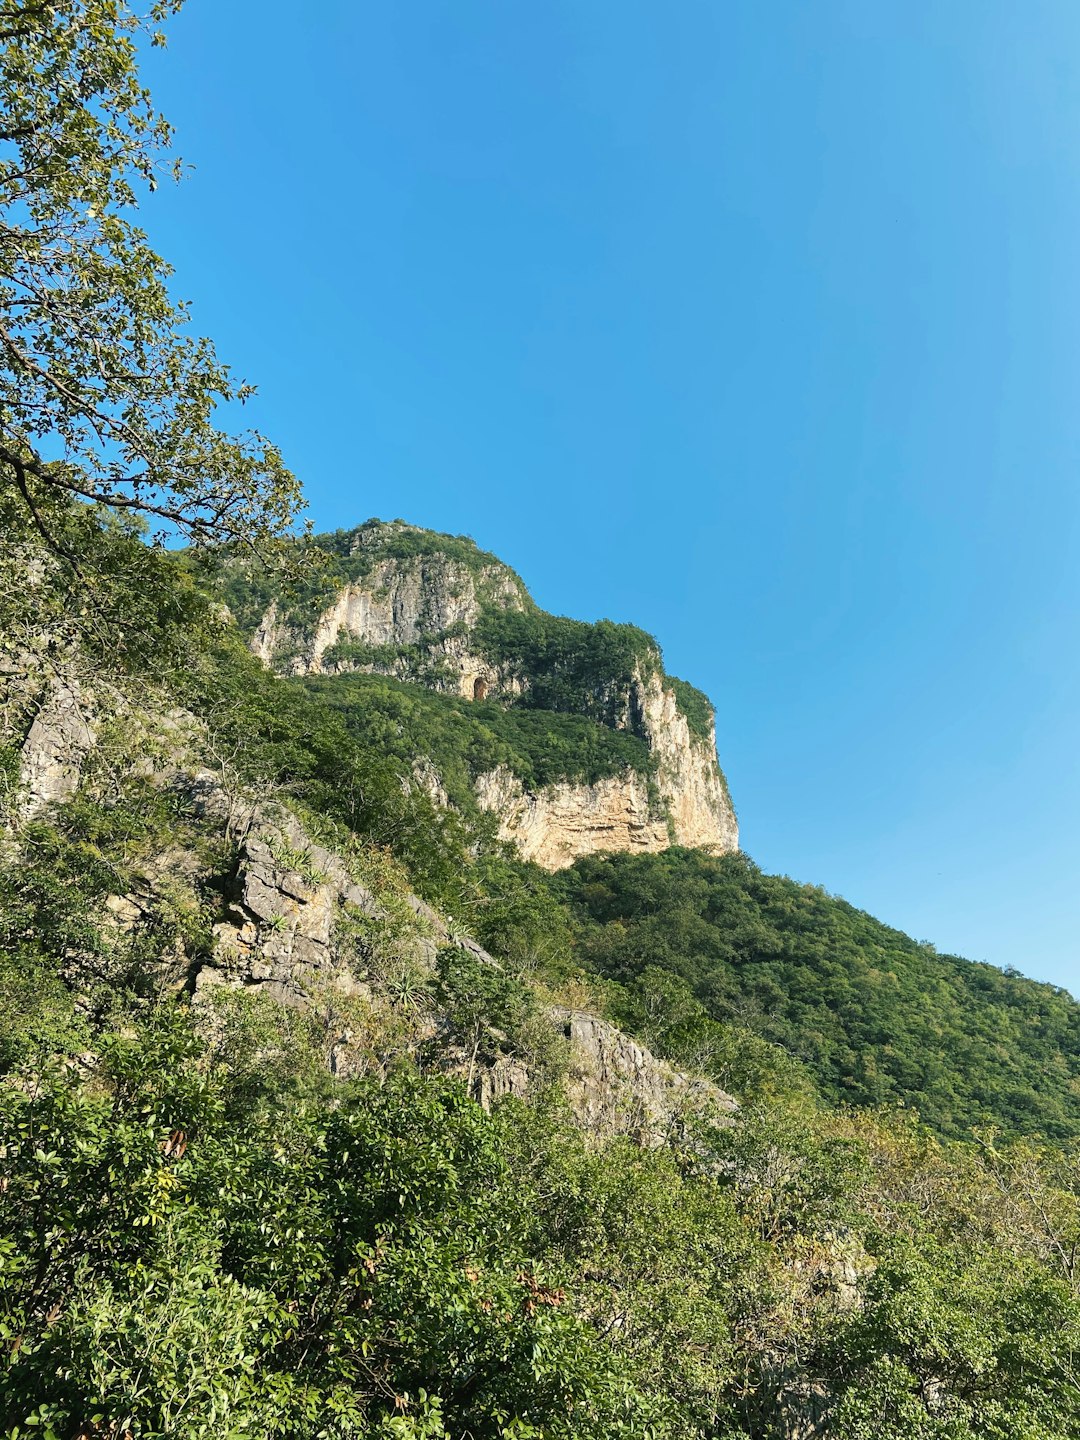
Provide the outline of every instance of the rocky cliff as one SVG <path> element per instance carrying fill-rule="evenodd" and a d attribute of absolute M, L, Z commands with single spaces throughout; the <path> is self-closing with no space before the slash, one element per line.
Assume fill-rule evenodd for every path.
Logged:
<path fill-rule="evenodd" d="M 484 1023 L 481 1044 L 464 1045 L 438 995 L 439 956 L 454 951 L 501 977 L 500 963 L 397 880 L 388 886 L 378 867 L 365 877 L 362 850 L 350 857 L 316 841 L 286 805 L 226 786 L 218 772 L 205 767 L 205 731 L 189 713 L 148 711 L 112 691 L 106 698 L 106 727 L 121 715 L 125 738 L 104 765 L 112 784 L 122 784 L 125 771 L 160 794 L 187 822 L 160 852 L 143 857 L 136 887 L 106 895 L 96 918 L 108 945 L 131 946 L 142 933 L 160 935 L 162 898 L 213 893 L 218 907 L 209 934 L 194 946 L 164 946 L 149 969 L 159 986 L 188 990 L 208 1029 L 215 1028 L 215 1008 L 231 994 L 261 997 L 303 1014 L 316 1008 L 328 1026 L 325 1061 L 338 1077 L 386 1070 L 405 1057 L 466 1080 L 471 1094 L 486 1109 L 507 1095 L 524 1100 L 534 1094 L 555 1061 L 571 1112 L 580 1125 L 597 1136 L 624 1135 L 646 1146 L 663 1144 L 696 1115 L 723 1124 L 738 1106 L 718 1085 L 680 1071 L 597 1015 L 543 1001 L 525 1042 Z M 1 837 L 10 848 L 27 820 L 53 820 L 81 787 L 97 751 L 96 698 L 74 675 L 59 675 L 43 687 L 26 675 L 22 689 L 36 713 L 17 749 L 18 767 Z M 207 868 L 222 848 L 233 858 L 222 874 Z"/>
<path fill-rule="evenodd" d="M 232 879 L 225 918 L 216 925 L 214 950 L 194 975 L 195 994 L 204 998 L 221 986 L 264 994 L 288 1006 L 305 1009 L 329 991 L 361 1002 L 330 1045 L 329 1062 L 341 1076 L 379 1061 L 365 1050 L 361 1014 L 379 1033 L 395 1033 L 395 1062 L 405 1053 L 433 1058 L 438 1067 L 467 1080 L 472 1095 L 486 1108 L 509 1094 L 525 1100 L 537 1089 L 539 1062 L 501 1032 L 487 1027 L 480 1063 L 448 1035 L 446 1018 L 429 999 L 439 950 L 450 947 L 465 951 L 480 965 L 499 972 L 498 962 L 468 937 L 453 932 L 435 911 L 410 893 L 397 897 L 396 911 L 356 877 L 343 857 L 313 842 L 289 812 L 243 807 L 239 818 L 211 774 L 203 772 L 186 783 L 197 811 L 223 825 L 240 821 L 245 833 Z M 646 1146 L 664 1143 L 693 1116 L 725 1124 L 738 1105 L 710 1080 L 680 1072 L 601 1017 L 561 1006 L 546 1006 L 539 1017 L 558 1051 L 567 1102 L 577 1122 L 596 1136 L 623 1134 Z M 393 1002 L 385 982 L 387 951 L 422 978 L 406 1026 L 392 1024 Z"/>
<path fill-rule="evenodd" d="M 497 816 L 502 837 L 516 842 L 523 856 L 553 870 L 594 851 L 655 851 L 677 844 L 724 852 L 738 849 L 737 822 L 717 756 L 712 709 L 702 695 L 666 676 L 657 643 L 633 627 L 567 621 L 540 612 L 513 571 L 461 538 L 436 535 L 404 524 L 370 522 L 351 533 L 323 538 L 324 588 L 303 612 L 285 596 L 272 597 L 251 628 L 251 649 L 280 673 L 306 677 L 378 674 L 477 704 L 558 715 L 574 714 L 643 742 L 642 764 L 608 765 L 609 774 L 548 776 L 543 784 L 509 762 L 472 774 L 476 802 Z M 442 798 L 441 778 L 426 755 L 414 757 L 429 794 Z"/>

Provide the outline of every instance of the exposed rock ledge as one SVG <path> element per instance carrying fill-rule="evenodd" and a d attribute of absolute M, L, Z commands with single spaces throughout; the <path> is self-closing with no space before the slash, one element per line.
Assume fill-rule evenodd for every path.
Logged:
<path fill-rule="evenodd" d="M 330 988 L 379 1004 L 355 952 L 341 945 L 336 924 L 346 909 L 379 919 L 382 912 L 374 895 L 353 879 L 341 858 L 310 841 L 294 817 L 256 809 L 249 812 L 228 914 L 215 928 L 215 952 L 196 977 L 197 995 L 221 984 L 258 991 L 292 1007 L 305 1007 L 316 994 Z M 679 1131 L 689 1115 L 707 1115 L 721 1124 L 737 1107 L 736 1102 L 711 1082 L 682 1073 L 601 1018 L 581 1011 L 551 1006 L 551 1025 L 568 1043 L 566 1096 L 578 1124 L 598 1135 L 624 1134 L 645 1145 L 659 1145 Z M 517 1056 L 505 1054 L 478 1071 L 448 1059 L 450 1073 L 470 1074 L 473 1097 L 487 1108 L 504 1096 L 528 1097 L 532 1085 L 528 1066 Z M 498 963 L 471 939 L 451 934 L 440 916 L 414 896 L 407 900 L 417 923 L 408 941 L 417 962 L 432 965 L 439 946 L 451 944 L 470 950 L 481 961 L 496 967 Z M 205 772 L 192 783 L 192 799 L 204 815 L 225 820 L 224 799 L 212 777 Z M 431 1012 L 421 1028 L 428 1037 L 437 1034 L 443 1021 Z M 304 875 L 294 867 L 291 856 L 304 854 Z"/>
<path fill-rule="evenodd" d="M 499 837 L 516 843 L 523 858 L 553 871 L 567 866 L 580 856 L 600 851 L 655 852 L 671 844 L 667 822 L 651 802 L 646 779 L 632 772 L 601 780 L 591 785 L 562 782 L 535 793 L 525 790 L 520 780 L 503 766 L 477 777 L 476 790 L 480 805 L 499 817 Z"/>
<path fill-rule="evenodd" d="M 94 706 L 77 682 L 54 682 L 46 692 L 20 751 L 20 792 L 18 810 L 23 819 L 34 818 L 51 805 L 68 799 L 76 790 L 83 761 L 96 742 Z"/>
<path fill-rule="evenodd" d="M 604 1020 L 584 1012 L 556 1007 L 551 1013 L 570 1043 L 570 1066 L 566 1084 L 567 1098 L 581 1126 L 598 1133 L 622 1131 L 643 1142 L 662 1140 L 690 1114 L 710 1114 L 714 1121 L 737 1110 L 736 1102 L 710 1082 L 684 1073 L 652 1055 L 647 1049 Z"/>

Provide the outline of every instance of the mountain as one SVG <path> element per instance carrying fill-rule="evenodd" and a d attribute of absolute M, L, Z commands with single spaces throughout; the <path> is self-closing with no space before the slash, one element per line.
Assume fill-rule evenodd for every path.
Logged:
<path fill-rule="evenodd" d="M 592 625 L 546 614 L 535 605 L 517 574 L 466 538 L 443 535 L 404 524 L 371 521 L 353 530 L 315 537 L 312 544 L 320 563 L 317 582 L 299 594 L 274 593 L 261 574 L 252 582 L 239 566 L 225 573 L 222 586 L 257 655 L 280 674 L 306 677 L 309 690 L 340 710 L 360 736 L 373 736 L 371 710 L 400 730 L 397 747 L 437 798 L 497 814 L 502 837 L 515 843 L 523 857 L 553 870 L 598 850 L 654 852 L 674 843 L 722 852 L 738 849 L 736 817 L 716 754 L 713 708 L 702 692 L 666 674 L 657 642 L 636 627 L 604 621 Z M 364 676 L 393 677 L 408 689 L 362 681 Z"/>
<path fill-rule="evenodd" d="M 1026 1440 L 1079 1435 L 1080 1007 L 1063 991 L 932 951 L 814 886 L 763 874 L 739 850 L 705 697 L 665 673 L 657 644 L 634 627 L 545 616 L 512 573 L 464 539 L 378 522 L 290 546 L 278 570 L 258 570 L 225 551 L 171 555 L 148 546 L 122 518 L 72 505 L 53 548 L 28 520 L 9 519 L 0 604 L 0 1433 L 110 1440 L 242 1434 L 297 1440 Z"/>

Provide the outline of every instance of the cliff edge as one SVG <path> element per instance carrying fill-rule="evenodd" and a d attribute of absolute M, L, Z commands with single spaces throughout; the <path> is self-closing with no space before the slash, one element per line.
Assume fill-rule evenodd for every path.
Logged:
<path fill-rule="evenodd" d="M 301 594 L 247 588 L 239 570 L 225 573 L 225 593 L 255 652 L 272 669 L 324 688 L 339 708 L 387 706 L 385 687 L 363 689 L 363 677 L 381 677 L 399 687 L 417 687 L 437 697 L 431 723 L 454 729 L 456 749 L 467 763 L 472 803 L 496 815 L 501 836 L 516 843 L 523 857 L 555 870 L 596 851 L 654 852 L 675 844 L 721 853 L 738 849 L 737 821 L 716 751 L 714 710 L 704 694 L 666 674 L 658 644 L 632 625 L 589 624 L 547 614 L 538 607 L 515 572 L 465 538 L 442 535 L 399 522 L 370 521 L 354 530 L 316 537 L 317 579 Z M 449 765 L 419 748 L 412 758 L 417 779 L 440 803 L 463 803 L 448 790 Z"/>

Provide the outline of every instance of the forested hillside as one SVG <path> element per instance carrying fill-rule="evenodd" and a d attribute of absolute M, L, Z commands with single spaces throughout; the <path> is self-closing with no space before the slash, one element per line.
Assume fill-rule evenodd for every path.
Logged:
<path fill-rule="evenodd" d="M 963 1136 L 974 1126 L 992 1125 L 1012 1134 L 1039 1133 L 1068 1140 L 1080 1134 L 1080 1007 L 1066 991 L 997 968 L 938 953 L 813 885 L 764 874 L 744 855 L 712 858 L 699 852 L 672 850 L 658 856 L 585 857 L 566 873 L 558 888 L 571 904 L 579 925 L 579 960 L 591 971 L 626 988 L 618 1003 L 622 1017 L 663 1049 L 683 1057 L 709 1055 L 714 1022 L 737 1023 L 799 1060 L 831 1103 L 872 1107 L 906 1104 L 941 1134 Z"/>
<path fill-rule="evenodd" d="M 7 1347 L 0 1411 L 4 1434 L 369 1436 L 794 1437 L 817 1423 L 839 1438 L 1072 1436 L 1080 1424 L 1071 1361 L 1080 1333 L 1074 1257 L 1080 1210 L 1072 1089 L 1076 1004 L 1062 992 L 931 952 L 819 890 L 761 874 L 748 860 L 673 849 L 660 856 L 588 857 L 555 877 L 523 864 L 495 838 L 490 816 L 442 809 L 412 780 L 411 762 L 303 682 L 269 674 L 183 564 L 77 506 L 49 517 L 78 571 L 9 506 L 4 518 L 17 543 L 3 572 L 6 873 L 0 891 L 4 1161 L 0 1318 Z M 601 1014 L 741 1101 L 734 1125 L 699 1111 L 642 1146 L 632 1086 L 612 1097 L 626 1127 L 590 1137 L 566 1106 L 578 1065 L 557 1014 Z M 343 864 L 358 888 L 320 944 L 336 967 L 297 981 L 294 913 L 325 892 L 329 866 Z M 64 791 L 28 811 L 27 768 L 57 693 L 77 693 L 88 729 L 47 751 Z M 282 904 L 251 921 L 253 823 L 277 813 L 267 842 Z M 483 1074 L 533 1077 L 488 1112 Z M 409 906 L 416 891 L 435 907 L 431 922 Z M 227 799 L 225 824 L 201 796 Z"/>
<path fill-rule="evenodd" d="M 666 675 L 642 631 L 540 615 L 472 541 L 450 536 L 450 562 L 503 587 L 504 615 L 476 612 L 506 688 L 443 690 L 383 673 L 349 673 L 278 673 L 251 649 L 270 609 L 313 626 L 324 602 L 371 565 L 350 539 L 329 545 L 331 583 L 295 530 L 301 490 L 268 442 L 215 428 L 245 394 L 170 298 L 169 273 L 131 217 L 170 136 L 139 81 L 138 51 L 177 4 L 136 12 L 120 0 L 0 1 L 0 339 L 0 1437 L 11 1440 L 950 1440 L 1074 1440 L 1080 1432 L 1080 1118 L 1077 1111 L 1078 1005 L 1062 991 L 931 951 L 816 888 L 761 874 L 747 857 L 671 847 L 674 816 L 623 835 L 664 853 L 587 855 L 557 874 L 524 861 L 471 787 L 493 765 L 526 772 L 538 802 L 554 779 L 661 776 L 667 725 L 725 806 L 704 696 Z M 379 583 L 430 552 L 447 559 L 447 538 L 396 526 Z"/>

